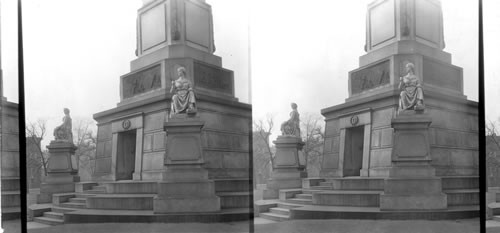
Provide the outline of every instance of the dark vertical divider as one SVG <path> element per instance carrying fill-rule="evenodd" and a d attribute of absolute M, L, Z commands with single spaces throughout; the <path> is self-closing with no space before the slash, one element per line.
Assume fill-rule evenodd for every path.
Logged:
<path fill-rule="evenodd" d="M 24 75 L 23 52 L 23 41 L 22 18 L 22 5 L 21 0 L 18 0 L 18 75 L 18 89 L 19 111 L 19 139 L 20 159 L 19 157 L 20 180 L 21 184 L 20 186 L 21 214 L 21 232 L 27 232 L 27 193 L 26 170 L 26 152 L 25 129 L 25 109 L 24 86 Z"/>
<path fill-rule="evenodd" d="M 479 54 L 478 57 L 479 65 L 478 69 L 479 73 L 479 94 L 478 98 L 479 102 L 478 105 L 479 109 L 478 113 L 479 135 L 479 164 L 480 186 L 480 224 L 481 232 L 486 232 L 486 196 L 485 196 L 487 189 L 486 162 L 485 139 L 485 113 L 484 82 L 484 63 L 483 40 L 483 29 L 482 4 L 482 0 L 479 0 L 478 8 L 479 12 L 478 17 L 479 17 L 478 34 L 478 38 L 479 46 L 478 50 Z"/>

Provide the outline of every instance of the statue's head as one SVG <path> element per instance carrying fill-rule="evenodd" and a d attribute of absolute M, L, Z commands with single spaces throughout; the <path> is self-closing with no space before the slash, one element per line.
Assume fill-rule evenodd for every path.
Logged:
<path fill-rule="evenodd" d="M 184 76 L 186 75 L 186 71 L 185 67 L 182 67 L 182 66 L 178 68 L 177 71 L 178 76 Z"/>
<path fill-rule="evenodd" d="M 409 62 L 410 63 L 407 63 L 405 67 L 406 67 L 406 72 L 410 72 L 410 70 L 413 74 L 415 72 L 415 68 L 413 63 Z"/>
<path fill-rule="evenodd" d="M 68 108 L 64 108 L 63 110 L 65 115 L 66 113 L 66 115 L 70 113 L 70 110 Z"/>
<path fill-rule="evenodd" d="M 291 103 L 292 110 L 293 109 L 297 109 L 297 107 L 298 107 L 296 103 Z"/>

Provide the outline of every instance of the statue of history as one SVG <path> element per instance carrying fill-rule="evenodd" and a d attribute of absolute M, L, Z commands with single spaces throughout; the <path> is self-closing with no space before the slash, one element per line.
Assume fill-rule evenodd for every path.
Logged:
<path fill-rule="evenodd" d="M 290 113 L 290 119 L 289 119 L 281 124 L 281 129 L 280 127 L 283 136 L 293 136 L 301 138 L 300 137 L 300 119 L 299 114 L 297 110 L 297 106 L 298 107 L 296 103 L 291 103 L 292 110 Z"/>
<path fill-rule="evenodd" d="M 402 89 L 400 96 L 399 104 L 399 108 L 398 112 L 401 112 L 407 110 L 423 111 L 424 107 L 423 100 L 423 91 L 418 77 L 414 73 L 414 63 L 406 63 L 406 70 L 407 74 L 400 78 L 399 89 Z"/>
<path fill-rule="evenodd" d="M 186 78 L 186 69 L 183 67 L 178 67 L 177 72 L 179 77 L 176 81 L 172 80 L 172 84 L 171 86 L 170 93 L 176 93 L 172 96 L 171 107 L 171 114 L 179 114 L 183 113 L 192 114 L 196 113 L 196 105 L 195 107 L 196 102 L 195 95 L 192 86 L 191 82 Z"/>
<path fill-rule="evenodd" d="M 55 138 L 56 141 L 67 141 L 73 143 L 72 126 L 72 120 L 69 114 L 70 112 L 71 111 L 67 108 L 63 108 L 65 109 L 63 110 L 65 115 L 62 120 L 63 122 L 61 125 L 55 128 L 53 134 Z"/>

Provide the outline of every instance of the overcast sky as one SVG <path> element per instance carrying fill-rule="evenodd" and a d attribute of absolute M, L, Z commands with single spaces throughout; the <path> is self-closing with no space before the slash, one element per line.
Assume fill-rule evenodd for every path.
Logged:
<path fill-rule="evenodd" d="M 18 65 L 18 58 L 17 53 L 18 48 L 17 27 L 17 1 L 7 0 L 0 0 L 0 7 L 1 39 L 0 37 L 1 45 L 1 66 L 3 74 L 4 96 L 8 98 L 9 101 L 18 102 Z"/>
<path fill-rule="evenodd" d="M 142 0 L 88 0 L 84 1 L 68 0 L 23 0 L 24 53 L 26 104 L 26 119 L 33 121 L 39 118 L 48 119 L 48 128 L 51 129 L 60 124 L 64 107 L 70 108 L 73 119 L 91 118 L 94 113 L 114 108 L 119 101 L 119 77 L 130 72 L 130 61 L 136 58 L 134 53 L 136 46 L 136 23 L 137 11 L 142 5 Z M 233 1 L 213 1 L 212 6 L 213 10 L 215 42 L 217 49 L 215 54 L 222 57 L 224 67 L 234 71 L 236 96 L 243 102 L 249 102 L 248 73 L 248 11 L 245 2 Z"/>
<path fill-rule="evenodd" d="M 307 2 L 296 0 L 238 0 L 206 0 L 213 8 L 216 54 L 222 57 L 224 67 L 235 71 L 236 95 L 242 102 L 249 102 L 248 83 L 248 19 L 250 19 L 252 69 L 252 99 L 254 118 L 262 118 L 269 114 L 274 115 L 277 125 L 288 117 L 291 102 L 297 102 L 301 113 L 311 112 L 319 113 L 322 108 L 343 103 L 347 95 L 347 79 L 349 71 L 358 68 L 358 58 L 364 53 L 366 5 L 373 0 L 345 1 L 317 0 Z M 119 99 L 119 76 L 128 73 L 130 61 L 134 59 L 137 9 L 142 5 L 142 0 L 43 0 L 23 0 L 25 86 L 27 120 L 46 118 L 51 129 L 60 123 L 63 107 L 70 107 L 73 118 L 91 118 L 94 113 L 115 107 Z M 452 63 L 464 69 L 464 90 L 469 99 L 477 101 L 477 1 L 443 0 L 445 51 L 452 54 Z M 486 95 L 488 100 L 500 98 L 498 71 L 487 66 L 494 67 L 499 62 L 495 52 L 499 50 L 499 8 L 498 1 L 484 0 L 485 26 Z M 2 63 L 4 74 L 5 94 L 9 100 L 17 102 L 17 84 L 13 77 L 17 78 L 17 66 L 15 28 L 15 10 L 7 10 L 15 1 L 2 1 Z M 487 116 L 493 120 L 498 118 L 500 111 L 493 102 L 487 102 Z"/>
<path fill-rule="evenodd" d="M 485 74 L 485 109 L 487 121 L 497 121 L 498 125 L 497 126 L 500 130 L 500 70 L 499 66 L 500 62 L 499 54 L 500 50 L 500 1 L 496 0 L 483 0 L 483 8 L 484 22 L 483 26 L 484 34 L 484 60 L 485 66 L 484 70 Z"/>
<path fill-rule="evenodd" d="M 343 103 L 348 96 L 348 72 L 359 67 L 358 60 L 359 56 L 366 54 L 363 49 L 365 42 L 366 13 L 367 5 L 373 0 L 347 1 L 315 0 L 306 3 L 298 0 L 273 0 L 260 5 L 256 3 L 252 9 L 252 64 L 253 106 L 254 118 L 265 118 L 267 114 L 275 115 L 276 128 L 287 118 L 290 111 L 290 102 L 296 102 L 301 113 L 313 112 L 319 114 L 321 109 Z M 478 90 L 478 7 L 476 1 L 443 0 L 444 34 L 446 45 L 445 51 L 452 54 L 452 64 L 464 68 L 464 91 L 470 100 L 477 100 Z M 279 129 L 276 129 L 273 138 L 277 136 Z"/>

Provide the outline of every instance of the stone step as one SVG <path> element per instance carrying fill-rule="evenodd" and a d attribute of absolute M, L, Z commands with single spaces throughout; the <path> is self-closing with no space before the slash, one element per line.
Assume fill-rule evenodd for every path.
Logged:
<path fill-rule="evenodd" d="M 14 206 L 16 207 L 2 207 L 1 210 L 2 220 L 9 220 L 20 219 L 21 212 L 21 208 L 18 206 Z"/>
<path fill-rule="evenodd" d="M 363 207 L 341 206 L 330 206 L 308 205 L 301 208 L 294 209 L 292 214 L 294 220 L 299 219 L 359 219 L 366 219 L 379 220 L 383 219 L 392 220 L 429 220 L 433 221 L 440 220 L 450 220 L 454 221 L 458 219 L 464 219 L 479 218 L 480 212 L 479 206 L 457 206 L 449 207 L 444 210 L 408 210 L 402 211 L 398 210 L 390 211 L 381 211 L 379 207 Z"/>
<path fill-rule="evenodd" d="M 304 205 L 289 203 L 284 203 L 282 202 L 277 204 L 278 208 L 291 209 L 301 207 Z"/>
<path fill-rule="evenodd" d="M 63 203 L 68 202 L 70 198 L 74 198 L 75 196 L 75 194 L 73 193 L 57 193 L 52 195 L 52 203 L 57 205 Z"/>
<path fill-rule="evenodd" d="M 52 212 L 61 213 L 65 213 L 72 212 L 77 210 L 79 209 L 72 208 L 62 207 L 56 206 L 51 208 Z"/>
<path fill-rule="evenodd" d="M 63 203 L 59 204 L 60 207 L 73 208 L 80 209 L 84 209 L 86 208 L 86 204 L 81 203 L 65 202 L 67 203 Z"/>
<path fill-rule="evenodd" d="M 219 192 L 215 194 L 220 197 L 221 208 L 223 209 L 232 208 L 244 208 L 249 206 L 250 204 L 251 193 L 247 191 L 243 191 L 245 192 Z"/>
<path fill-rule="evenodd" d="M 295 195 L 300 194 L 302 193 L 302 189 L 282 189 L 280 190 L 279 191 L 279 199 L 282 200 L 287 200 L 287 199 L 295 197 Z"/>
<path fill-rule="evenodd" d="M 343 206 L 368 207 L 378 207 L 380 203 L 380 191 L 327 191 L 323 192 L 314 193 L 312 201 L 315 205 L 320 205 Z"/>
<path fill-rule="evenodd" d="M 455 176 L 451 177 L 441 177 L 442 181 L 442 186 L 443 190 L 456 189 L 479 189 L 479 182 L 480 180 L 478 176 Z"/>
<path fill-rule="evenodd" d="M 320 185 L 320 182 L 324 182 L 326 180 L 322 178 L 312 177 L 314 178 L 303 178 L 302 181 L 302 188 L 307 189 L 308 189 L 313 186 L 317 186 Z"/>
<path fill-rule="evenodd" d="M 86 198 L 80 198 L 76 197 L 78 198 L 71 198 L 70 197 L 69 202 L 77 203 L 81 203 L 85 204 L 86 202 Z"/>
<path fill-rule="evenodd" d="M 302 192 L 304 194 L 311 194 L 319 192 L 323 192 L 326 190 L 315 190 L 307 189 L 303 189 Z"/>
<path fill-rule="evenodd" d="M 278 214 L 274 213 L 261 213 L 260 216 L 261 217 L 265 219 L 271 220 L 274 221 L 285 221 L 289 220 L 289 216 L 285 215 Z"/>
<path fill-rule="evenodd" d="M 156 181 L 119 181 L 115 182 L 104 183 L 98 187 L 105 187 L 104 191 L 111 194 L 156 194 L 157 190 L 158 182 Z M 102 191 L 102 188 L 97 189 Z"/>
<path fill-rule="evenodd" d="M 312 194 L 298 194 L 294 197 L 301 199 L 305 199 L 312 200 Z"/>
<path fill-rule="evenodd" d="M 232 222 L 251 221 L 252 217 L 252 208 L 237 208 L 235 209 L 228 209 L 214 212 L 196 213 L 181 213 L 159 214 L 154 214 L 153 211 L 135 210 L 98 210 L 88 209 L 66 213 L 64 217 L 65 224 L 82 223 L 144 223 L 148 222 L 165 223 L 200 222 L 204 223 L 221 222 Z M 88 230 L 83 232 L 89 232 L 87 227 L 82 227 Z M 155 232 L 167 232 L 159 230 Z M 109 230 L 102 232 L 111 232 Z M 114 226 L 115 224 L 110 224 Z"/>
<path fill-rule="evenodd" d="M 300 204 L 311 205 L 313 203 L 312 200 L 308 199 L 294 198 L 290 198 L 292 199 L 288 199 L 285 201 L 291 203 L 296 204 Z"/>
<path fill-rule="evenodd" d="M 153 210 L 153 199 L 156 194 L 106 194 L 104 195 L 98 195 L 87 197 L 86 202 L 86 206 L 90 209 L 97 209 L 120 210 Z"/>
<path fill-rule="evenodd" d="M 282 208 L 277 207 L 273 208 L 270 208 L 270 212 L 273 213 L 282 215 L 289 216 L 290 212 L 290 210 L 285 208 Z"/>
<path fill-rule="evenodd" d="M 49 218 L 58 219 L 63 220 L 64 218 L 64 214 L 62 213 L 55 212 L 49 211 L 51 212 L 44 212 L 43 216 Z"/>
<path fill-rule="evenodd" d="M 448 206 L 469 205 L 479 205 L 480 196 L 480 192 L 479 189 L 460 189 L 458 190 L 444 190 L 444 193 L 447 194 L 447 200 Z"/>
<path fill-rule="evenodd" d="M 328 179 L 326 180 L 330 183 L 334 190 L 384 190 L 384 179 L 382 178 L 376 178 L 354 177 L 347 177 L 345 178 L 336 178 Z"/>
<path fill-rule="evenodd" d="M 78 198 L 86 198 L 91 196 L 95 196 L 98 194 L 84 193 L 75 193 L 75 197 Z"/>
<path fill-rule="evenodd" d="M 314 186 L 310 187 L 310 190 L 333 190 L 333 187 L 331 186 L 323 186 L 319 185 L 321 186 Z"/>
<path fill-rule="evenodd" d="M 36 217 L 35 216 L 34 221 L 40 223 L 54 226 L 55 225 L 60 225 L 64 223 L 64 221 L 60 219 L 57 219 L 45 217 Z"/>
<path fill-rule="evenodd" d="M 278 207 L 277 202 L 273 201 L 263 200 L 257 200 L 253 202 L 253 207 L 255 215 L 256 216 L 257 216 L 261 213 L 269 212 L 269 209 L 274 207 Z"/>
<path fill-rule="evenodd" d="M 20 206 L 21 202 L 20 197 L 20 191 L 18 190 L 16 191 L 2 191 L 1 194 L 1 207 L 11 207 Z"/>
<path fill-rule="evenodd" d="M 496 222 L 500 222 L 500 215 L 495 215 L 494 217 L 493 215 L 493 220 L 498 221 Z"/>
<path fill-rule="evenodd" d="M 77 182 L 79 183 L 75 183 L 75 192 L 79 193 L 89 190 L 93 188 L 91 187 L 98 186 L 98 183 L 94 182 Z"/>
<path fill-rule="evenodd" d="M 106 194 L 106 191 L 100 190 L 87 190 L 82 193 L 89 194 Z"/>

